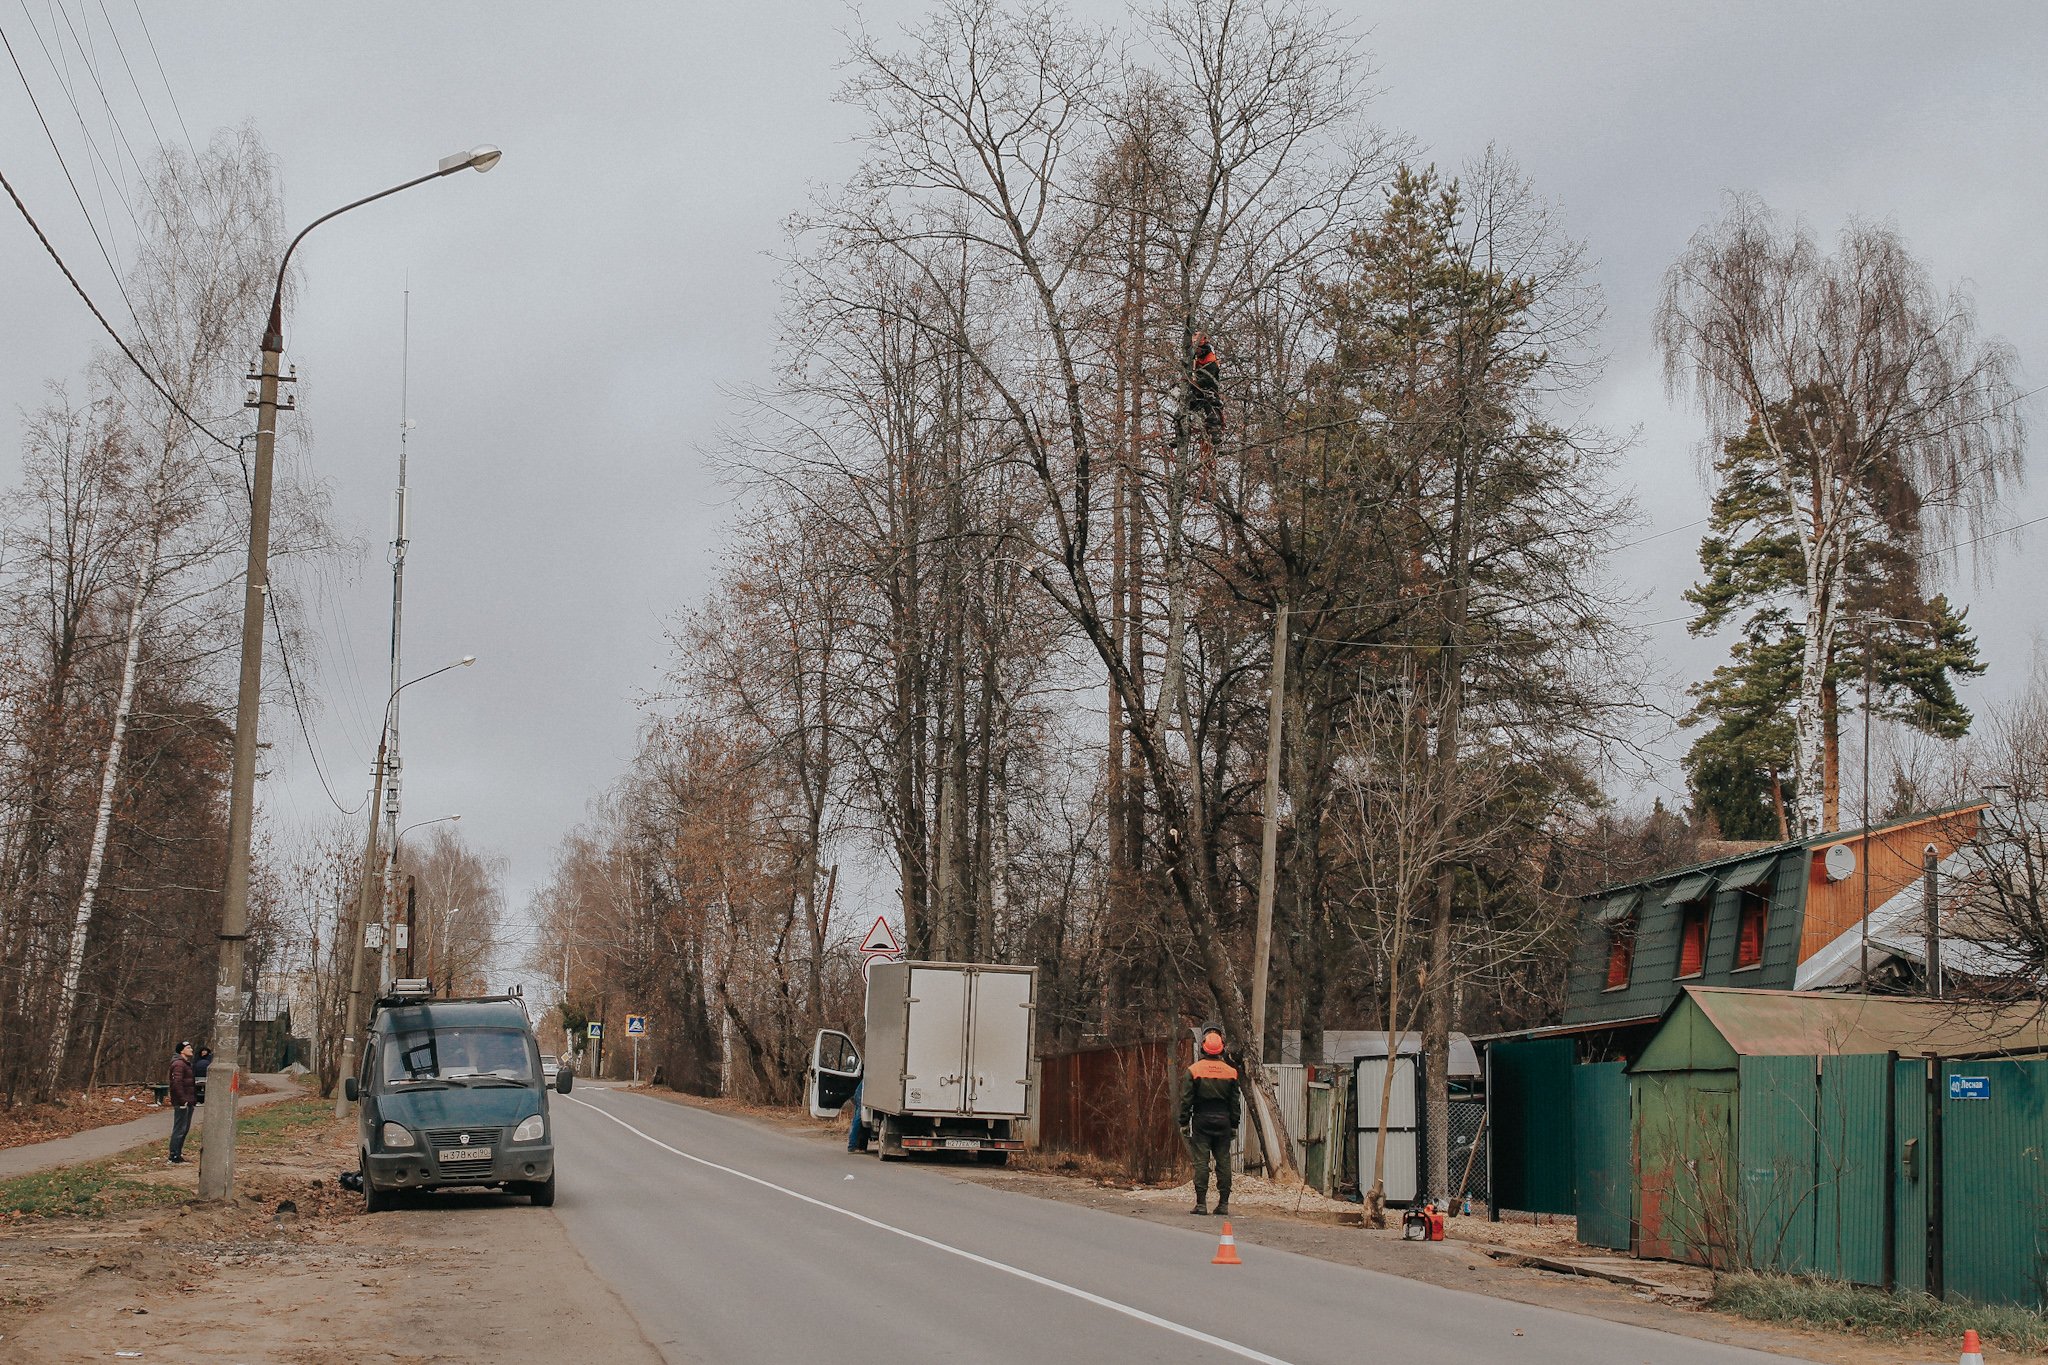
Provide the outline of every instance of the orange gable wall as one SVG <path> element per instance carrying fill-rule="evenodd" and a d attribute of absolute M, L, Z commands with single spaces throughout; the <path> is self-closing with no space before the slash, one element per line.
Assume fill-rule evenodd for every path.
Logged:
<path fill-rule="evenodd" d="M 1808 883 L 1798 961 L 1803 963 L 1859 921 L 1864 911 L 1864 870 L 1869 870 L 1868 907 L 1874 910 L 1921 876 L 1922 850 L 1931 842 L 1942 859 L 1976 835 L 1982 805 L 1876 830 L 1870 834 L 1830 840 L 1809 849 Z M 1840 882 L 1828 882 L 1823 863 L 1829 847 L 1848 843 L 1859 857 L 1856 871 Z"/>

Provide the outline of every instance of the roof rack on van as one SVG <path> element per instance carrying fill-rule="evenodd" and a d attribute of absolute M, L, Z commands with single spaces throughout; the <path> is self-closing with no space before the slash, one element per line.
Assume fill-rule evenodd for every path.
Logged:
<path fill-rule="evenodd" d="M 373 1010 L 408 1007 L 427 1004 L 486 1003 L 515 1003 L 531 1019 L 522 990 L 516 986 L 503 993 L 454 997 L 435 997 L 430 980 L 423 978 L 402 978 L 393 982 L 389 990 L 374 1001 Z"/>

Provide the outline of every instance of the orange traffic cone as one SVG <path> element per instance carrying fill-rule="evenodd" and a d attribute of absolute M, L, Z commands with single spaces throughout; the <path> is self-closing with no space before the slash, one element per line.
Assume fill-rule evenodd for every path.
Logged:
<path fill-rule="evenodd" d="M 1212 1264 L 1223 1265 L 1241 1265 L 1242 1262 L 1237 1253 L 1231 1225 L 1227 1220 L 1223 1225 L 1220 1243 Z"/>
<path fill-rule="evenodd" d="M 1965 1333 L 1962 1354 L 1958 1365 L 1983 1365 L 1984 1360 L 1981 1349 L 1978 1333 L 1973 1329 L 1968 1329 Z"/>

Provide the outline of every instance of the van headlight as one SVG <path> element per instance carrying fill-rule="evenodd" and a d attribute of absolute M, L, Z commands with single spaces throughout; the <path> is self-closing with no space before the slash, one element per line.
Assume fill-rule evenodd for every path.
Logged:
<path fill-rule="evenodd" d="M 381 1144 L 388 1149 L 412 1148 L 417 1144 L 413 1134 L 405 1127 L 395 1122 L 386 1121 L 382 1125 L 380 1132 Z"/>
<path fill-rule="evenodd" d="M 541 1140 L 545 1135 L 545 1120 L 543 1114 L 534 1114 L 522 1121 L 514 1130 L 511 1138 L 512 1142 L 532 1142 Z"/>

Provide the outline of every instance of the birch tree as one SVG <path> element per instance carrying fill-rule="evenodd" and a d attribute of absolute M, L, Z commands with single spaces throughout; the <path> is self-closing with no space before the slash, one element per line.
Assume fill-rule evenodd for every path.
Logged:
<path fill-rule="evenodd" d="M 2011 347 L 1979 336 L 1975 303 L 1960 288 L 1943 293 L 1894 228 L 1858 220 L 1843 229 L 1831 254 L 1823 250 L 1803 224 L 1786 225 L 1755 198 L 1737 197 L 1720 219 L 1700 230 L 1666 276 L 1654 326 L 1669 389 L 1695 398 L 1707 422 L 1709 453 L 1744 438 L 1760 442 L 1767 455 L 1777 519 L 1796 537 L 1802 597 L 1798 691 L 1793 711 L 1796 835 L 1829 829 L 1826 690 L 1848 622 L 1850 580 L 1865 547 L 1886 538 L 1911 548 L 1914 566 L 1949 559 L 1949 539 L 1986 537 L 2002 494 L 2023 477 L 2024 432 Z"/>

